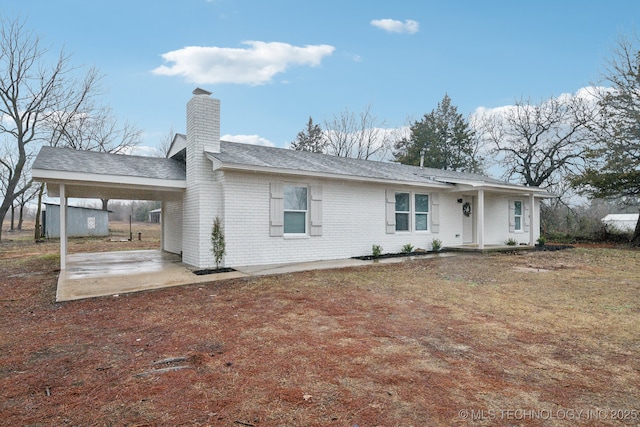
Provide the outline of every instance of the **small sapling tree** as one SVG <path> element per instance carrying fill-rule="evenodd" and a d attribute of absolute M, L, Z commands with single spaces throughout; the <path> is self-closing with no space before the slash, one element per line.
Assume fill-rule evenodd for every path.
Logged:
<path fill-rule="evenodd" d="M 218 269 L 226 250 L 224 232 L 224 230 L 219 216 L 216 216 L 214 220 L 211 234 L 212 252 L 214 256 L 216 267 Z"/>

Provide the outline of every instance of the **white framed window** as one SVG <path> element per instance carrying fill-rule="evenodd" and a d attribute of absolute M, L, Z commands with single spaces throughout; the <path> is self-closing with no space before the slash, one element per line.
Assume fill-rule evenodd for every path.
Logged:
<path fill-rule="evenodd" d="M 284 186 L 284 216 L 283 220 L 284 228 L 284 234 L 307 234 L 308 198 L 308 188 L 305 186 L 290 185 L 286 184 Z"/>
<path fill-rule="evenodd" d="M 392 224 L 388 219 L 386 223 L 391 226 L 391 232 L 430 231 L 430 204 L 433 203 L 428 194 L 408 192 L 394 192 L 392 196 L 391 214 L 394 215 Z"/>
<path fill-rule="evenodd" d="M 283 237 L 286 232 L 288 236 L 322 236 L 322 186 L 317 183 L 294 183 L 286 184 L 281 181 L 271 181 L 269 195 L 270 200 L 269 227 L 269 236 L 274 237 Z M 286 194 L 286 203 L 285 200 L 285 187 L 287 187 Z M 286 231 L 285 228 L 285 210 L 286 214 Z"/>
<path fill-rule="evenodd" d="M 428 194 L 405 191 L 397 191 L 391 188 L 385 189 L 385 198 L 386 234 L 392 234 L 399 232 L 420 232 L 439 233 L 440 225 L 439 204 L 439 194 L 436 192 Z"/>
<path fill-rule="evenodd" d="M 520 200 L 513 200 L 513 212 L 514 232 L 523 232 L 523 202 Z"/>
<path fill-rule="evenodd" d="M 429 195 L 425 194 L 414 194 L 414 212 L 415 220 L 414 222 L 416 231 L 428 231 L 429 227 Z"/>
<path fill-rule="evenodd" d="M 395 195 L 395 231 L 410 231 L 410 222 L 411 202 L 410 193 L 398 192 Z"/>

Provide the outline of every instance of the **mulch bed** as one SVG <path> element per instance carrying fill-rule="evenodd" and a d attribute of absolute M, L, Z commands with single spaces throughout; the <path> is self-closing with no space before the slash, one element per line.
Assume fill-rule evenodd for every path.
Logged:
<path fill-rule="evenodd" d="M 216 274 L 230 272 L 236 271 L 235 269 L 231 268 L 219 268 L 215 269 L 205 269 L 197 270 L 193 271 L 194 274 L 199 275 L 203 275 Z"/>
<path fill-rule="evenodd" d="M 404 253 L 406 252 L 398 253 L 392 253 L 382 254 L 378 256 L 369 255 L 352 257 L 352 259 L 365 260 L 370 260 L 390 258 L 406 257 L 422 255 L 426 255 L 435 253 L 437 252 L 431 251 L 416 251 L 412 252 Z"/>
<path fill-rule="evenodd" d="M 573 249 L 575 247 L 571 245 L 550 244 L 546 244 L 541 246 L 540 245 L 536 245 L 536 251 L 556 251 L 569 249 Z"/>

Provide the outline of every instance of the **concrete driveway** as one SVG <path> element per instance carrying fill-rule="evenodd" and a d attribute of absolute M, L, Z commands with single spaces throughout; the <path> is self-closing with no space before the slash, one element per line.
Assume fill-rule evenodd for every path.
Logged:
<path fill-rule="evenodd" d="M 138 251 L 128 251 L 72 254 L 67 256 L 67 268 L 61 271 L 58 280 L 56 301 L 66 301 L 162 288 L 181 285 L 198 283 L 247 276 L 239 271 L 212 275 L 197 275 L 180 262 L 180 256 L 163 252 L 159 250 L 142 250 Z"/>

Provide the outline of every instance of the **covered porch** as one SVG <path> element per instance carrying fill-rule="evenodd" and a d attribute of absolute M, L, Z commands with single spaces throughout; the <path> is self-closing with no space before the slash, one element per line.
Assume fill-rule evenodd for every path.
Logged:
<path fill-rule="evenodd" d="M 540 200 L 555 196 L 536 187 L 525 187 L 508 184 L 493 184 L 489 186 L 479 182 L 468 182 L 456 181 L 456 189 L 451 192 L 460 196 L 457 200 L 461 207 L 462 213 L 462 244 L 446 246 L 446 250 L 460 252 L 484 252 L 523 251 L 534 249 L 540 232 L 539 216 Z M 505 228 L 496 229 L 495 224 L 506 224 Z M 494 220 L 504 214 L 502 221 Z"/>

